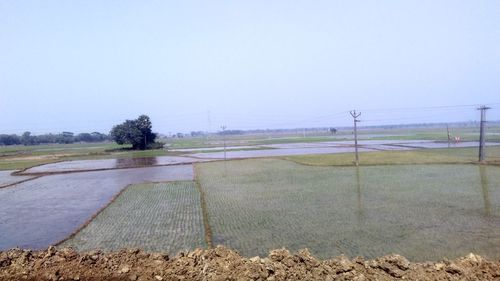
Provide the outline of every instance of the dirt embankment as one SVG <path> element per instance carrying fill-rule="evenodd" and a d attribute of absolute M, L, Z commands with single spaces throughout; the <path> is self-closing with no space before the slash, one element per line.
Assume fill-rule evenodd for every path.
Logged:
<path fill-rule="evenodd" d="M 203 250 L 199 249 L 188 253 L 181 253 L 174 257 L 170 257 L 166 254 L 148 253 L 138 250 L 126 250 L 110 253 L 105 253 L 98 251 L 79 253 L 70 248 L 58 249 L 51 247 L 44 251 L 34 251 L 15 249 L 0 253 L 0 280 L 359 280 L 395 280 L 399 279 L 414 280 L 500 280 L 500 261 L 489 261 L 479 256 L 472 254 L 454 261 L 444 260 L 440 262 L 412 263 L 400 255 L 391 255 L 372 260 L 365 260 L 361 258 L 348 259 L 342 256 L 322 261 L 314 258 L 306 249 L 293 254 L 283 249 L 271 251 L 267 258 L 244 258 L 234 251 L 221 246 L 213 249 Z"/>

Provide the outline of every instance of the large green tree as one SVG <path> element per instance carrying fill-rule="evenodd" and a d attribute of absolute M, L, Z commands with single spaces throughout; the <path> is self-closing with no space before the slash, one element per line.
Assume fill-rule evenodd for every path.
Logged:
<path fill-rule="evenodd" d="M 149 117 L 146 115 L 140 115 L 137 119 L 133 120 L 126 120 L 124 123 L 114 126 L 111 131 L 110 134 L 113 140 L 119 144 L 131 144 L 134 149 L 140 149 L 142 150 L 147 149 L 148 145 L 155 143 L 156 134 L 152 132 L 152 124 Z"/>

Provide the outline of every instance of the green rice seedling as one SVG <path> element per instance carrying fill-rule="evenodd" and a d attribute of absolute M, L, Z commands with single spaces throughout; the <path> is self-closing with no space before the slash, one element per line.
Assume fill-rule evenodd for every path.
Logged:
<path fill-rule="evenodd" d="M 313 254 L 323 258 L 344 254 L 351 256 L 361 255 L 370 258 L 397 252 L 414 260 L 436 260 L 445 257 L 453 258 L 473 252 L 492 258 L 499 258 L 500 236 L 500 167 L 472 165 L 393 165 L 358 167 L 323 167 L 302 165 L 289 161 L 274 159 L 252 159 L 237 161 L 202 163 L 196 165 L 197 178 L 204 192 L 213 244 L 222 244 L 235 248 L 245 256 L 265 255 L 269 250 L 282 247 L 294 250 L 309 248 Z"/>
<path fill-rule="evenodd" d="M 64 242 L 61 246 L 72 246 L 79 250 L 85 250 L 100 249 L 109 251 L 124 248 L 139 248 L 149 251 L 159 251 L 174 254 L 180 251 L 184 251 L 206 246 L 204 238 L 203 220 L 201 210 L 199 193 L 194 182 L 186 181 L 182 182 L 157 183 L 134 185 L 129 187 L 111 204 L 98 215 L 85 227 L 72 238 Z"/>

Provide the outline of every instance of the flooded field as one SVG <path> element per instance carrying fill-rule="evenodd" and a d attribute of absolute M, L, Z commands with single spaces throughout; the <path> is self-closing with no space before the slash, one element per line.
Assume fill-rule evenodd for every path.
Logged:
<path fill-rule="evenodd" d="M 27 180 L 28 180 L 34 177 L 30 176 L 12 176 L 11 174 L 16 171 L 10 170 L 6 170 L 8 171 L 0 171 L 0 188 L 5 186 L 13 184 Z"/>
<path fill-rule="evenodd" d="M 296 143 L 276 144 L 266 145 L 267 147 L 278 148 L 296 148 L 319 147 L 329 147 L 350 146 L 354 146 L 354 140 L 344 141 L 315 142 L 307 143 Z M 412 144 L 419 143 L 430 143 L 433 141 L 421 140 L 403 140 L 405 141 L 399 140 L 359 140 L 357 144 L 366 146 L 375 145 L 385 145 L 398 144 L 411 146 Z"/>
<path fill-rule="evenodd" d="M 172 149 L 169 151 L 184 152 L 192 152 L 209 151 L 213 151 L 224 150 L 224 147 L 225 146 L 220 146 L 219 147 L 215 147 L 195 148 L 176 149 Z M 261 146 L 247 146 L 241 145 L 243 146 L 227 146 L 225 147 L 227 150 L 246 149 L 253 149 L 263 147 Z"/>
<path fill-rule="evenodd" d="M 108 207 L 101 213 L 87 226 L 74 237 L 63 243 L 61 247 L 71 246 L 80 251 L 98 249 L 109 251 L 125 248 L 140 248 L 147 251 L 175 253 L 181 251 L 194 250 L 195 248 L 206 247 L 204 236 L 202 211 L 200 201 L 200 195 L 193 181 L 189 181 L 179 182 L 145 184 L 130 186 Z"/>
<path fill-rule="evenodd" d="M 500 167 L 467 165 L 393 165 L 354 167 L 313 167 L 276 159 L 251 159 L 242 161 L 197 163 L 198 180 L 205 192 L 208 214 L 214 245 L 223 244 L 236 249 L 249 256 L 266 254 L 269 249 L 284 247 L 294 250 L 306 247 L 321 258 L 343 254 L 351 256 L 361 255 L 369 258 L 391 253 L 402 254 L 414 260 L 434 260 L 444 257 L 454 258 L 473 252 L 492 258 L 500 258 L 500 254 L 494 250 L 500 248 Z M 186 157 L 160 157 L 70 161 L 37 166 L 27 171 L 31 173 L 66 173 L 45 176 L 10 187 L 0 189 L 0 250 L 15 247 L 41 249 L 65 239 L 88 220 L 128 185 L 147 182 L 190 181 L 194 180 L 193 167 L 182 163 L 207 162 L 224 157 L 223 152 L 194 153 Z M 113 250 L 122 247 L 139 247 L 154 250 L 166 249 L 173 251 L 200 246 L 199 238 L 203 230 L 203 222 L 199 215 L 201 203 L 193 184 L 181 184 L 184 189 L 170 183 L 130 189 L 74 238 L 67 242 L 81 249 L 103 248 Z M 245 151 L 227 151 L 227 159 L 293 155 L 354 152 L 351 142 L 340 142 L 271 145 L 274 149 Z M 438 147 L 449 144 L 424 141 L 362 141 L 360 151 L 393 150 L 414 150 L 417 146 Z M 0 180 L 6 182 L 26 180 L 30 177 L 14 177 L 8 172 L 1 172 Z M 112 169 L 100 171 L 85 170 Z"/>
<path fill-rule="evenodd" d="M 497 260 L 500 256 L 500 167 L 468 165 L 416 165 L 353 167 L 309 167 L 281 160 L 255 159 L 233 162 L 226 166 L 220 162 L 197 164 L 198 178 L 205 192 L 214 245 L 221 244 L 237 249 L 245 256 L 264 255 L 270 249 L 284 247 L 294 250 L 306 247 L 319 258 L 345 254 L 352 257 L 359 255 L 369 258 L 396 252 L 413 260 L 437 260 L 443 257 L 454 258 L 474 252 Z"/>
<path fill-rule="evenodd" d="M 263 157 L 288 156 L 292 155 L 315 154 L 322 154 L 343 153 L 354 152 L 354 147 L 340 147 L 318 147 L 296 148 L 277 149 L 261 150 L 235 151 L 226 151 L 226 159 L 256 158 Z M 224 159 L 224 152 L 208 152 L 206 153 L 201 153 L 191 154 L 192 157 L 203 159 Z M 359 152 L 368 152 L 373 150 L 365 148 L 359 148 Z"/>
<path fill-rule="evenodd" d="M 181 156 L 167 156 L 111 159 L 91 160 L 79 160 L 59 162 L 37 166 L 26 170 L 24 173 L 29 174 L 36 174 L 96 170 L 141 167 L 188 164 L 224 159 L 224 151 L 208 152 L 199 152 L 200 149 L 185 150 L 194 153 Z M 226 151 L 226 159 L 233 159 L 271 157 L 316 154 L 327 154 L 350 153 L 354 152 L 353 141 L 330 141 L 328 142 L 298 143 L 272 144 L 264 146 L 247 146 L 239 148 L 259 148 L 255 150 Z M 388 151 L 404 151 L 420 149 L 477 147 L 477 142 L 465 142 L 457 143 L 437 142 L 422 140 L 359 140 L 359 152 Z M 487 143 L 488 146 L 500 145 L 500 143 Z M 219 150 L 222 148 L 218 147 L 215 149 Z M 267 147 L 272 149 L 263 149 Z"/>
<path fill-rule="evenodd" d="M 270 149 L 239 151 L 230 151 L 226 152 L 226 159 L 254 158 L 265 157 L 286 156 L 316 154 L 326 154 L 349 153 L 354 152 L 354 146 L 353 141 L 337 141 L 335 142 L 296 143 L 265 145 L 274 149 Z M 475 147 L 479 146 L 477 142 L 447 143 L 436 142 L 423 140 L 407 140 L 403 141 L 397 140 L 362 140 L 358 142 L 360 152 L 385 151 L 403 151 L 421 149 L 456 148 Z M 190 154 L 190 156 L 203 159 L 224 159 L 224 152 L 208 152 L 206 153 L 200 153 Z M 488 146 L 500 145 L 500 143 L 487 143 Z"/>
<path fill-rule="evenodd" d="M 42 173 L 65 172 L 74 171 L 97 170 L 107 169 L 128 168 L 153 166 L 157 166 L 179 164 L 189 164 L 203 161 L 203 160 L 187 157 L 165 156 L 160 156 L 158 157 L 123 158 L 115 159 L 87 160 L 81 160 L 67 161 L 36 166 L 25 171 L 25 173 Z"/>
<path fill-rule="evenodd" d="M 421 148 L 429 149 L 448 148 L 462 148 L 473 147 L 477 147 L 479 146 L 478 142 L 474 142 L 470 141 L 472 142 L 449 142 L 451 143 L 445 142 L 432 142 L 418 143 L 414 143 L 410 145 L 402 144 L 403 145 L 397 144 L 391 144 L 394 146 Z M 500 145 L 500 143 L 485 143 L 486 146 L 496 146 Z"/>
<path fill-rule="evenodd" d="M 147 182 L 193 180 L 193 170 L 191 165 L 180 165 L 178 166 L 142 168 L 77 173 L 47 176 L 11 187 L 0 189 L 0 250 L 16 247 L 40 249 L 56 243 L 68 236 L 111 200 L 115 195 L 128 185 Z"/>

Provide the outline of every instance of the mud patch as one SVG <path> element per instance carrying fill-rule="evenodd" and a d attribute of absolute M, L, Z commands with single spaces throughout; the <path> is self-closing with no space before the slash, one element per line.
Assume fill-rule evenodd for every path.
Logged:
<path fill-rule="evenodd" d="M 500 276 L 500 261 L 490 261 L 473 254 L 452 261 L 444 260 L 433 263 L 413 263 L 398 255 L 390 255 L 371 260 L 366 260 L 360 257 L 352 259 L 342 256 L 320 261 L 305 249 L 293 254 L 284 249 L 271 251 L 266 258 L 256 257 L 244 258 L 235 251 L 219 246 L 214 249 L 204 250 L 198 249 L 191 252 L 184 252 L 172 257 L 164 253 L 149 253 L 135 249 L 131 249 L 108 253 L 97 251 L 79 253 L 70 248 L 58 249 L 51 247 L 44 251 L 34 252 L 27 250 L 15 249 L 0 253 L 0 280 L 173 280 L 398 280 L 402 279 L 413 280 L 498 280 Z"/>

